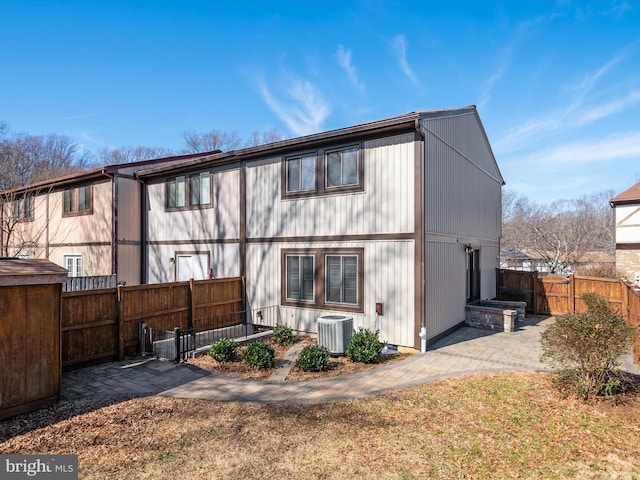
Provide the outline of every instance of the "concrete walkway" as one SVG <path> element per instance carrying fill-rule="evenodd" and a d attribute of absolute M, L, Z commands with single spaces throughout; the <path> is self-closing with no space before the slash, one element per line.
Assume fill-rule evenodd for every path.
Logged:
<path fill-rule="evenodd" d="M 62 380 L 62 400 L 126 398 L 150 395 L 160 395 L 181 398 L 194 398 L 218 401 L 268 403 L 319 403 L 368 397 L 449 377 L 485 372 L 545 370 L 545 366 L 540 363 L 540 334 L 552 319 L 530 318 L 518 326 L 518 330 L 512 333 L 496 332 L 463 327 L 431 346 L 425 354 L 416 354 L 401 362 L 356 374 L 307 381 L 261 380 L 238 379 L 210 373 L 188 364 L 180 364 L 152 359 L 142 359 L 110 363 L 65 373 Z M 625 368 L 634 373 L 640 373 L 636 367 L 627 360 Z"/>

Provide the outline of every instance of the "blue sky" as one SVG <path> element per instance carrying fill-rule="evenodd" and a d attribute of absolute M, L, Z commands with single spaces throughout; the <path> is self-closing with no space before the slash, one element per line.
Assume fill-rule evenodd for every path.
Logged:
<path fill-rule="evenodd" d="M 16 132 L 68 135 L 85 150 L 141 145 L 181 150 L 183 132 L 221 129 L 248 139 L 252 132 L 275 128 L 290 137 L 334 129 L 414 111 L 476 105 L 508 187 L 538 202 L 577 197 L 607 190 L 622 191 L 640 179 L 640 0 L 560 1 L 286 1 L 122 1 L 0 0 L 0 118 Z"/>

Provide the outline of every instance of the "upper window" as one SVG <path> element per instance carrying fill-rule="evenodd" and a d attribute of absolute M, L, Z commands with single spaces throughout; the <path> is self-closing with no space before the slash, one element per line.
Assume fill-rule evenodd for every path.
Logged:
<path fill-rule="evenodd" d="M 287 192 L 314 191 L 316 187 L 315 176 L 315 155 L 313 154 L 288 158 L 286 160 L 286 172 Z"/>
<path fill-rule="evenodd" d="M 32 220 L 34 219 L 33 196 L 29 195 L 25 195 L 24 197 L 14 200 L 13 205 L 13 216 L 14 220 L 25 221 Z"/>
<path fill-rule="evenodd" d="M 179 176 L 172 178 L 167 181 L 166 199 L 166 205 L 168 209 L 191 208 L 197 208 L 203 205 L 211 205 L 211 175 L 209 171 L 187 176 Z"/>
<path fill-rule="evenodd" d="M 346 147 L 323 150 L 317 152 L 287 157 L 283 163 L 283 197 L 292 197 L 318 195 L 337 193 L 345 191 L 355 191 L 362 190 L 363 166 L 360 149 L 356 144 Z"/>
<path fill-rule="evenodd" d="M 325 249 L 309 250 L 291 249 L 283 250 L 282 293 L 282 303 L 286 305 L 322 309 L 333 309 L 357 312 L 363 312 L 363 248 L 354 249 Z"/>
<path fill-rule="evenodd" d="M 63 215 L 73 215 L 88 214 L 92 213 L 92 188 L 90 184 L 85 186 L 72 188 L 64 190 L 64 204 Z"/>
<path fill-rule="evenodd" d="M 359 184 L 358 165 L 358 150 L 355 146 L 350 148 L 326 152 L 326 187 L 330 188 L 355 185 Z"/>

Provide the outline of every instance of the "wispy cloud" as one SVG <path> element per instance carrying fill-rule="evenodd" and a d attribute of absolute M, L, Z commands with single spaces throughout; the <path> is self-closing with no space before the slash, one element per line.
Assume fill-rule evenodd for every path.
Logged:
<path fill-rule="evenodd" d="M 508 130 L 503 137 L 494 143 L 494 150 L 504 153 L 527 147 L 533 141 L 545 135 L 568 131 L 579 128 L 630 108 L 640 100 L 640 89 L 625 89 L 617 84 L 614 89 L 610 86 L 604 89 L 598 88 L 605 77 L 609 74 L 625 59 L 626 55 L 617 55 L 596 70 L 586 74 L 578 81 L 568 85 L 563 90 L 567 93 L 563 96 L 569 99 L 564 104 L 542 117 L 530 119 L 520 125 Z M 615 92 L 615 96 L 610 95 L 611 91 Z"/>
<path fill-rule="evenodd" d="M 419 82 L 417 76 L 410 66 L 407 59 L 408 42 L 406 36 L 403 34 L 398 34 L 393 39 L 392 44 L 393 50 L 402 72 L 414 85 L 418 86 Z"/>
<path fill-rule="evenodd" d="M 270 90 L 262 78 L 258 82 L 259 93 L 266 104 L 288 127 L 293 133 L 300 136 L 315 133 L 321 130 L 323 122 L 329 115 L 331 110 L 328 104 L 312 83 L 306 80 L 294 79 L 286 89 L 282 98 L 277 98 Z"/>
<path fill-rule="evenodd" d="M 531 153 L 524 157 L 520 157 L 515 163 L 525 165 L 535 164 L 553 168 L 562 168 L 570 164 L 572 169 L 594 164 L 605 164 L 615 160 L 640 158 L 640 132 L 630 132 L 630 133 L 610 135 L 602 139 L 594 141 L 574 142 L 558 145 L 542 150 Z"/>
<path fill-rule="evenodd" d="M 483 84 L 478 101 L 478 107 L 481 108 L 487 105 L 491 99 L 493 89 L 505 75 L 511 63 L 512 57 L 525 36 L 536 26 L 555 18 L 555 14 L 551 14 L 538 17 L 524 21 L 518 24 L 515 29 L 515 34 L 511 40 L 506 43 L 499 53 L 498 58 L 498 65 L 494 71 Z"/>
<path fill-rule="evenodd" d="M 352 63 L 351 58 L 351 50 L 345 50 L 344 45 L 339 45 L 338 49 L 336 54 L 339 66 L 346 72 L 350 80 L 354 85 L 354 86 L 360 90 L 364 90 L 364 85 L 359 79 L 355 67 Z"/>
<path fill-rule="evenodd" d="M 93 117 L 99 115 L 99 113 L 87 113 L 83 114 L 80 114 L 68 116 L 66 117 L 62 117 L 62 120 L 66 120 L 64 121 L 70 120 L 83 119 L 81 118 Z"/>

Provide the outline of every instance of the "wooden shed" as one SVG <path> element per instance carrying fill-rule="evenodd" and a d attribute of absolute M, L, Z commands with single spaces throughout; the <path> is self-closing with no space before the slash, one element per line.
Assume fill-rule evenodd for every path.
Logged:
<path fill-rule="evenodd" d="M 60 314 L 61 285 L 67 277 L 67 270 L 46 260 L 33 260 L 10 258 L 0 258 L 0 419 L 23 413 L 55 403 L 59 400 L 61 383 Z"/>

